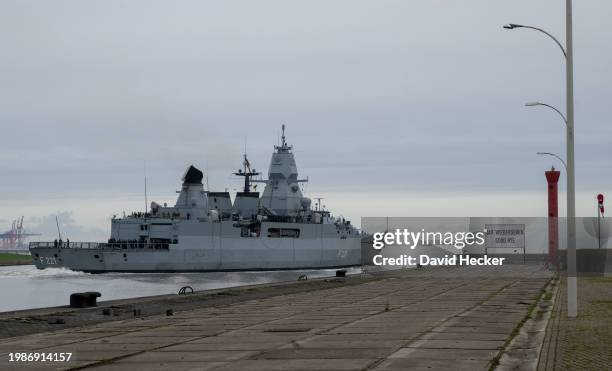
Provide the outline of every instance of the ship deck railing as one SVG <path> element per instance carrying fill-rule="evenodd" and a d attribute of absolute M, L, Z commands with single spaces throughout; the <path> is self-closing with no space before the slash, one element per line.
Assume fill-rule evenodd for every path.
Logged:
<path fill-rule="evenodd" d="M 142 249 L 169 250 L 169 243 L 153 243 L 131 242 L 113 242 L 109 243 L 91 242 L 62 242 L 61 244 L 58 242 L 30 242 L 29 247 L 32 248 L 50 248 L 73 249 L 109 249 L 114 250 L 137 249 Z"/>

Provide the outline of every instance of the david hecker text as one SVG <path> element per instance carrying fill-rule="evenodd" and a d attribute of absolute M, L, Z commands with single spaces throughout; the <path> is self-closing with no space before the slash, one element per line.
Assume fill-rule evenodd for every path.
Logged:
<path fill-rule="evenodd" d="M 373 263 L 378 266 L 415 266 L 419 265 L 424 266 L 497 266 L 503 265 L 503 263 L 506 258 L 490 257 L 487 255 L 476 257 L 472 257 L 469 255 L 446 255 L 443 257 L 432 257 L 422 254 L 417 257 L 406 255 L 401 255 L 398 257 L 385 257 L 382 255 L 375 255 L 373 258 Z"/>

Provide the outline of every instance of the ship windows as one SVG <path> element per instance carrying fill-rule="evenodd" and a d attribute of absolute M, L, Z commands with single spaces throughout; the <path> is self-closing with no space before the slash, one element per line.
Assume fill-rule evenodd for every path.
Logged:
<path fill-rule="evenodd" d="M 299 238 L 300 233 L 300 229 L 288 228 L 269 228 L 268 231 L 268 237 L 271 238 Z"/>

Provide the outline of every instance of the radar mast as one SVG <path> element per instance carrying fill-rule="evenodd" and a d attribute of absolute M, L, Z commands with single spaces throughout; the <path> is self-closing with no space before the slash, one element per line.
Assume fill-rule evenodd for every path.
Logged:
<path fill-rule="evenodd" d="M 261 174 L 255 170 L 257 169 L 251 169 L 250 167 L 250 163 L 248 160 L 246 152 L 244 155 L 243 165 L 243 169 L 239 169 L 238 172 L 234 173 L 234 175 L 244 177 L 244 185 L 243 192 L 248 193 L 250 192 L 250 189 L 251 177 L 254 176 L 260 175 Z"/>
<path fill-rule="evenodd" d="M 282 124 L 282 128 L 281 145 L 279 146 L 275 146 L 275 148 L 277 151 L 277 153 L 289 153 L 289 152 L 292 148 L 292 146 L 287 145 L 285 135 L 285 124 Z"/>

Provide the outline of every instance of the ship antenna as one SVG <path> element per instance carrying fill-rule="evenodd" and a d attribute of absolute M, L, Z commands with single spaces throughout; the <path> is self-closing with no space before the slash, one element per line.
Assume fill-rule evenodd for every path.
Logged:
<path fill-rule="evenodd" d="M 281 142 L 282 147 L 286 147 L 285 132 L 285 124 L 282 124 L 282 144 Z"/>
<path fill-rule="evenodd" d="M 145 203 L 144 214 L 145 219 L 146 219 L 146 215 L 148 206 L 147 207 L 148 203 L 147 186 L 146 167 L 146 161 L 144 164 L 144 199 Z"/>
<path fill-rule="evenodd" d="M 61 234 L 61 233 L 60 229 L 57 215 L 55 216 L 57 229 L 58 230 L 59 240 L 60 240 L 62 239 Z"/>
<path fill-rule="evenodd" d="M 206 190 L 209 191 L 210 191 L 209 188 L 209 175 L 208 177 L 209 169 L 209 164 L 207 161 L 206 166 Z"/>
<path fill-rule="evenodd" d="M 146 217 L 147 207 L 148 203 L 147 188 L 147 178 L 145 174 L 144 181 L 144 186 L 145 204 L 145 219 Z"/>
<path fill-rule="evenodd" d="M 244 150 L 243 169 L 245 173 L 247 172 L 249 165 L 247 157 L 247 138 L 245 135 L 244 140 Z"/>

